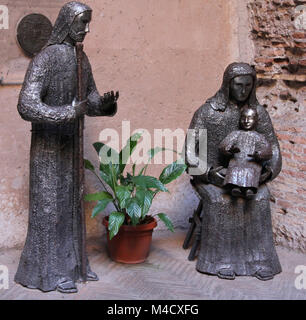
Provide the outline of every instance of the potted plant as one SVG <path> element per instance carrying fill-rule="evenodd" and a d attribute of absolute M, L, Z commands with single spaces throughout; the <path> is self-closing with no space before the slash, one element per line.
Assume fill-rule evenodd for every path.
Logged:
<path fill-rule="evenodd" d="M 129 138 L 126 145 L 120 152 L 120 153 L 101 142 L 97 142 L 93 144 L 94 147 L 99 156 L 99 174 L 96 173 L 95 168 L 89 160 L 85 159 L 85 168 L 93 172 L 100 182 L 105 191 L 85 195 L 85 201 L 98 201 L 92 212 L 92 217 L 96 217 L 99 213 L 103 212 L 109 203 L 113 204 L 115 209 L 108 217 L 104 217 L 103 224 L 107 229 L 108 249 L 111 257 L 114 261 L 126 263 L 139 263 L 145 261 L 149 253 L 152 237 L 153 230 L 157 225 L 157 218 L 164 223 L 169 230 L 174 231 L 172 222 L 165 213 L 158 213 L 154 215 L 148 214 L 153 200 L 159 192 L 169 192 L 165 185 L 171 182 L 180 176 L 186 169 L 185 163 L 180 159 L 165 167 L 162 171 L 158 179 L 152 176 L 146 175 L 147 168 L 150 161 L 157 153 L 167 149 L 158 147 L 149 150 L 148 155 L 148 163 L 142 167 L 140 171 L 136 174 L 136 163 L 133 164 L 131 173 L 127 172 L 124 176 L 124 171 L 128 159 L 134 151 L 141 136 L 141 133 L 136 133 Z"/>

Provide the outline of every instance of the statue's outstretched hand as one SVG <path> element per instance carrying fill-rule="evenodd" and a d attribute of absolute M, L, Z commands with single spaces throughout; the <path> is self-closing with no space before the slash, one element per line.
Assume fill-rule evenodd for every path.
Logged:
<path fill-rule="evenodd" d="M 104 105 L 112 105 L 116 103 L 119 98 L 119 91 L 116 91 L 116 94 L 114 94 L 114 91 L 113 91 L 105 93 L 103 96 L 101 96 L 102 101 Z"/>

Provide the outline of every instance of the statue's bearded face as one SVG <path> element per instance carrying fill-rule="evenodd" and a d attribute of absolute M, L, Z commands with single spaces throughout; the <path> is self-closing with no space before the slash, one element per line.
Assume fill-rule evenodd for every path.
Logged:
<path fill-rule="evenodd" d="M 71 26 L 69 33 L 70 38 L 75 42 L 83 42 L 87 33 L 89 32 L 89 24 L 91 21 L 92 14 L 91 11 L 86 11 L 76 16 L 72 25 Z"/>
<path fill-rule="evenodd" d="M 253 86 L 253 79 L 251 75 L 245 75 L 241 76 L 238 76 L 232 79 L 230 85 L 230 91 L 231 97 L 235 99 L 238 102 L 245 102 L 248 98 L 252 90 Z"/>

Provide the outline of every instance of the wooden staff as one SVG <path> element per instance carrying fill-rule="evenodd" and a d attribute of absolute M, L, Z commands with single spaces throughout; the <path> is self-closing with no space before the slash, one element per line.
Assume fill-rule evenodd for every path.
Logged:
<path fill-rule="evenodd" d="M 84 150 L 83 141 L 84 119 L 84 115 L 80 115 L 78 122 L 79 135 L 78 152 L 78 174 L 79 178 L 78 180 L 79 188 L 78 207 L 80 211 L 81 219 L 81 272 L 84 283 L 87 277 L 86 238 L 86 226 L 84 204 L 83 200 L 84 192 Z M 82 77 L 83 69 L 82 71 L 83 51 L 83 44 L 78 42 L 76 45 L 77 69 L 78 87 L 77 86 L 78 91 L 77 95 L 79 103 L 84 100 L 83 91 L 83 84 Z"/>

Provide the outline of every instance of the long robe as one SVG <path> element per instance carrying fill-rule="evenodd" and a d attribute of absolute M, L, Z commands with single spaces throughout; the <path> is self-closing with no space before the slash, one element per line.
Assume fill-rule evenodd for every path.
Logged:
<path fill-rule="evenodd" d="M 201 237 L 200 248 L 196 269 L 200 272 L 217 275 L 221 269 L 230 269 L 237 275 L 254 275 L 258 271 L 266 271 L 274 275 L 282 271 L 273 242 L 270 203 L 270 193 L 265 183 L 260 186 L 254 199 L 250 200 L 231 197 L 222 186 L 213 184 L 195 175 L 196 189 L 203 201 Z M 209 101 L 196 111 L 189 128 L 194 129 L 207 129 L 207 161 L 208 168 L 226 167 L 227 158 L 220 154 L 218 147 L 224 138 L 233 131 L 239 130 L 240 108 L 235 104 L 228 101 L 226 108 L 218 108 Z M 272 146 L 273 157 L 266 163 L 272 168 L 272 175 L 270 181 L 278 175 L 281 167 L 281 157 L 278 143 L 269 115 L 262 105 L 257 104 L 258 122 L 257 131 L 265 136 Z"/>
<path fill-rule="evenodd" d="M 30 63 L 20 95 L 18 106 L 18 111 L 23 119 L 32 122 L 32 133 L 30 157 L 30 195 L 28 232 L 17 272 L 15 276 L 15 281 L 27 287 L 40 289 L 44 291 L 56 290 L 57 284 L 68 279 L 75 281 L 79 280 L 81 276 L 81 230 L 79 200 L 79 171 L 77 167 L 82 159 L 77 158 L 79 146 L 79 122 L 72 101 L 77 95 L 77 64 L 74 46 L 67 44 L 56 44 L 45 47 Z M 116 113 L 117 104 L 104 105 L 96 88 L 88 58 L 84 53 L 83 60 L 83 91 L 87 100 L 88 109 L 87 116 L 110 116 Z M 86 269 L 90 270 L 88 260 Z"/>

